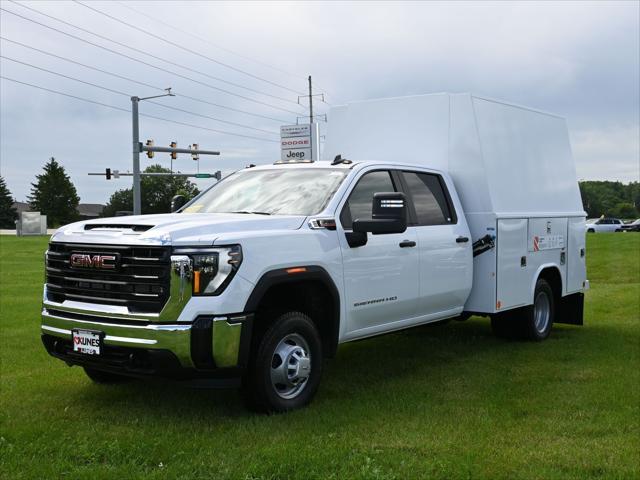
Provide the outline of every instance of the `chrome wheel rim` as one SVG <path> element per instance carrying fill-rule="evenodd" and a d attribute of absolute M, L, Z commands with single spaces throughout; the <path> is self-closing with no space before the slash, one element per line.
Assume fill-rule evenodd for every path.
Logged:
<path fill-rule="evenodd" d="M 544 333 L 549 325 L 550 319 L 550 314 L 551 308 L 550 301 L 548 295 L 544 292 L 539 292 L 536 297 L 534 304 L 534 315 L 535 327 L 538 333 Z"/>
<path fill-rule="evenodd" d="M 307 384 L 311 371 L 311 356 L 308 344 L 302 336 L 295 333 L 287 335 L 279 342 L 274 351 L 272 356 L 270 373 L 272 385 L 277 395 L 284 399 L 292 399 L 298 396 L 303 391 Z"/>

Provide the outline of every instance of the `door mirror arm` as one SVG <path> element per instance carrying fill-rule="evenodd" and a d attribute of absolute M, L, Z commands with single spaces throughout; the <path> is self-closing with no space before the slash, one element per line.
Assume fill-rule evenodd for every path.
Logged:
<path fill-rule="evenodd" d="M 352 225 L 352 232 L 345 232 L 346 239 L 350 247 L 354 248 L 366 245 L 368 239 L 367 234 L 370 233 L 374 235 L 384 234 L 401 233 L 405 232 L 407 228 L 407 213 L 406 198 L 404 194 L 400 192 L 389 192 L 385 193 L 375 193 L 373 199 L 371 220 L 355 219 Z"/>
<path fill-rule="evenodd" d="M 366 232 L 361 232 L 353 231 L 351 232 L 345 232 L 345 236 L 348 244 L 350 248 L 355 248 L 363 246 L 367 244 L 368 237 Z"/>

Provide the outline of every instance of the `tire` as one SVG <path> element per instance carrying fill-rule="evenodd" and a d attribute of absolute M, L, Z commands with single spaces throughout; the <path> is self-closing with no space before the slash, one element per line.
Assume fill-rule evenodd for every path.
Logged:
<path fill-rule="evenodd" d="M 243 382 L 243 393 L 248 406 L 254 410 L 267 413 L 284 412 L 304 407 L 312 401 L 318 389 L 322 371 L 322 346 L 319 334 L 312 320 L 301 312 L 289 312 L 278 316 L 262 336 L 252 352 L 248 373 Z"/>
<path fill-rule="evenodd" d="M 587 230 L 587 233 L 595 233 L 595 230 L 591 228 Z"/>
<path fill-rule="evenodd" d="M 517 337 L 519 319 L 515 317 L 514 312 L 510 311 L 497 314 L 491 316 L 491 328 L 494 335 L 499 338 L 510 339 Z"/>
<path fill-rule="evenodd" d="M 94 382 L 100 384 L 115 384 L 131 382 L 133 378 L 126 376 L 103 371 L 87 367 L 84 367 L 84 370 L 87 376 Z"/>
<path fill-rule="evenodd" d="M 534 304 L 524 309 L 523 316 L 520 323 L 521 335 L 525 340 L 540 341 L 545 340 L 550 334 L 555 316 L 555 300 L 553 291 L 550 285 L 543 279 L 538 279 L 534 292 Z"/>

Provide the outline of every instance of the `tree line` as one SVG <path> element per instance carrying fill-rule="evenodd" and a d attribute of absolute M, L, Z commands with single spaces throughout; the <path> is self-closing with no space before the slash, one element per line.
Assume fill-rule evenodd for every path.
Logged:
<path fill-rule="evenodd" d="M 49 228 L 55 228 L 76 221 L 80 218 L 78 210 L 80 200 L 75 187 L 64 167 L 52 157 L 43 167 L 43 172 L 36 176 L 35 182 L 31 184 L 31 191 L 27 200 L 31 211 L 38 211 L 47 216 L 47 224 Z M 199 193 L 197 186 L 186 177 L 142 177 L 141 184 L 142 214 L 170 212 L 171 198 L 177 194 L 183 195 L 189 200 Z M 14 200 L 4 178 L 0 176 L 0 228 L 14 228 L 18 215 L 13 205 Z M 115 216 L 119 211 L 129 212 L 133 211 L 133 195 L 131 187 L 118 190 L 112 194 L 102 213 L 104 217 Z M 151 165 L 144 170 L 145 173 L 170 173 L 170 170 L 158 165 Z"/>
<path fill-rule="evenodd" d="M 632 182 L 628 184 L 624 184 L 620 182 L 604 181 L 584 181 L 579 183 L 583 206 L 589 218 L 595 218 L 603 216 L 614 217 L 624 219 L 634 219 L 640 217 L 640 182 Z"/>
<path fill-rule="evenodd" d="M 64 168 L 53 157 L 44 165 L 42 174 L 37 175 L 28 198 L 29 207 L 33 211 L 38 211 L 47 216 L 48 227 L 53 228 L 70 223 L 79 219 L 78 207 L 80 200 L 76 189 Z M 626 219 L 640 218 L 640 182 L 623 183 L 608 181 L 584 181 L 579 183 L 583 206 L 589 218 L 608 216 Z M 180 194 L 190 199 L 199 193 L 197 186 L 185 177 L 141 177 L 142 214 L 169 213 L 172 196 Z M 0 228 L 14 228 L 17 212 L 13 205 L 14 201 L 3 177 L 0 176 Z M 115 216 L 119 212 L 129 212 L 133 210 L 133 196 L 131 188 L 124 188 L 113 193 L 103 211 L 103 217 Z M 171 171 L 159 165 L 151 165 L 144 170 L 145 173 L 168 173 Z"/>

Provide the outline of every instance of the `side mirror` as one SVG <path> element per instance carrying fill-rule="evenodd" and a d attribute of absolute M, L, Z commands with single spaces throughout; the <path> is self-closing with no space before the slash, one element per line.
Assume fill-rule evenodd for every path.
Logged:
<path fill-rule="evenodd" d="M 404 194 L 400 192 L 391 192 L 387 193 L 378 193 L 374 194 L 372 209 L 372 219 L 368 220 L 354 219 L 352 228 L 354 232 L 349 235 L 347 239 L 350 246 L 355 247 L 365 245 L 367 238 L 367 233 L 371 233 L 375 235 L 384 234 L 402 233 L 406 231 L 407 225 L 407 213 L 406 198 Z"/>
<path fill-rule="evenodd" d="M 187 199 L 182 195 L 176 195 L 172 198 L 171 203 L 171 211 L 172 213 L 177 211 L 178 210 L 187 203 Z"/>

